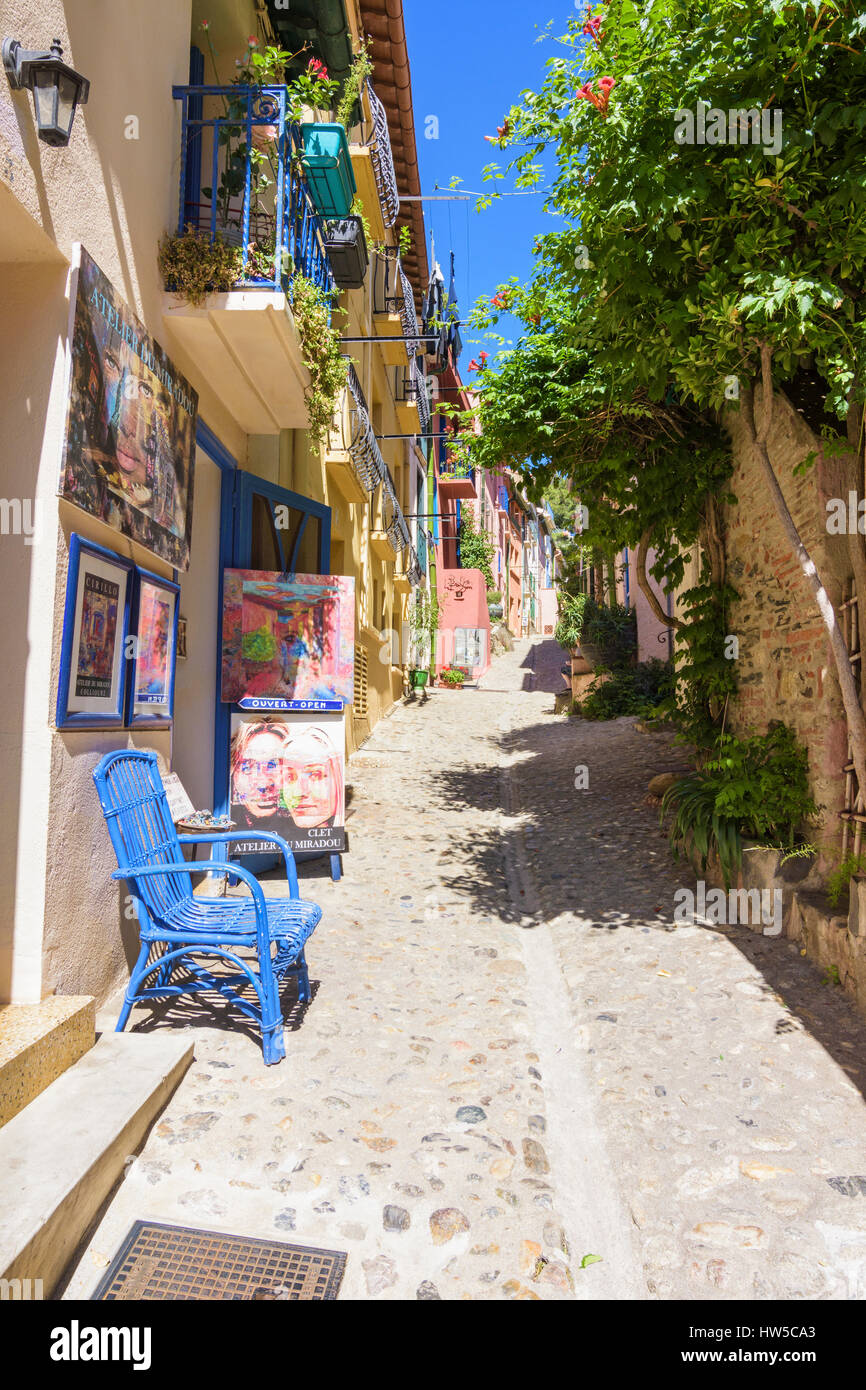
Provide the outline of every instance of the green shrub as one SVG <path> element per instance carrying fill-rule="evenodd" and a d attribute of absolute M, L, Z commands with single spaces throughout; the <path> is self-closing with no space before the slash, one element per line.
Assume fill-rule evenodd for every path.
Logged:
<path fill-rule="evenodd" d="M 462 508 L 458 534 L 460 567 L 464 569 L 479 569 L 489 590 L 494 587 L 492 561 L 495 554 L 495 547 L 488 537 L 478 529 L 473 514 L 466 508 Z"/>
<path fill-rule="evenodd" d="M 827 891 L 830 902 L 833 906 L 837 906 L 843 894 L 847 892 L 850 881 L 856 874 L 862 874 L 866 869 L 866 854 L 862 853 L 858 855 L 850 853 L 829 876 L 827 882 Z"/>
<path fill-rule="evenodd" d="M 808 783 L 808 751 L 799 745 L 793 730 L 778 722 L 765 734 L 742 739 L 729 735 L 721 736 L 717 756 L 698 771 L 672 785 L 662 799 L 661 820 L 669 810 L 674 814 L 669 837 L 676 856 L 682 853 L 705 870 L 711 852 L 717 852 L 727 889 L 738 871 L 742 860 L 742 838 L 751 838 L 783 848 L 792 848 L 798 828 L 818 812 Z"/>
<path fill-rule="evenodd" d="M 636 611 L 619 603 L 608 606 L 588 598 L 584 611 L 581 640 L 603 650 L 606 664 L 615 668 L 625 664 L 631 660 L 637 648 Z"/>
<path fill-rule="evenodd" d="M 673 679 L 671 668 L 664 661 L 654 658 L 647 662 L 613 671 L 606 679 L 597 678 L 588 689 L 578 707 L 578 712 L 587 720 L 609 720 L 628 715 L 651 716 L 671 694 Z"/>
<path fill-rule="evenodd" d="M 559 616 L 554 632 L 554 638 L 563 647 L 570 651 L 579 645 L 585 610 L 590 600 L 586 594 L 571 595 L 561 592 L 559 599 Z"/>

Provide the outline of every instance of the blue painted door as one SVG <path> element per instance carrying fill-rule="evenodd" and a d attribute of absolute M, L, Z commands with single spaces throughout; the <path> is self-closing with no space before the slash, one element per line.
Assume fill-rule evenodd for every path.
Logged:
<path fill-rule="evenodd" d="M 222 475 L 221 570 L 235 568 L 284 573 L 327 574 L 330 570 L 331 508 L 238 469 Z M 231 716 L 238 708 L 220 700 L 221 653 L 218 649 L 217 696 L 214 769 L 214 810 L 217 815 L 228 814 Z M 222 593 L 219 597 L 220 631 L 222 614 Z"/>

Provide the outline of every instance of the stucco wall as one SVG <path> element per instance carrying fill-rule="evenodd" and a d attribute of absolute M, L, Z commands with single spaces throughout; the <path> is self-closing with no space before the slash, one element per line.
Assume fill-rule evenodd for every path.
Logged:
<path fill-rule="evenodd" d="M 490 663 L 490 623 L 486 597 L 486 582 L 481 572 L 475 569 L 441 570 L 438 576 L 438 591 L 441 608 L 441 625 L 437 643 L 437 664 L 440 668 L 458 660 L 455 654 L 455 629 L 480 629 L 483 633 L 483 661 L 470 669 L 473 679 L 485 673 Z"/>
<path fill-rule="evenodd" d="M 652 610 L 648 600 L 637 582 L 637 551 L 629 549 L 628 556 L 630 578 L 630 604 L 636 610 L 638 639 L 638 660 L 644 662 L 653 659 L 668 660 L 671 648 L 668 635 L 672 630 L 658 620 Z M 667 611 L 667 597 L 662 587 L 649 572 L 656 559 L 656 551 L 650 550 L 647 556 L 647 572 L 650 585 L 663 610 Z"/>
<path fill-rule="evenodd" d="M 0 702 L 0 782 L 7 814 L 4 834 L 0 838 L 0 999 L 38 1000 L 41 996 L 41 962 L 50 772 L 49 700 L 57 519 L 58 409 L 63 386 L 62 342 L 66 326 L 65 264 L 50 262 L 17 267 L 0 264 L 0 439 L 3 443 L 0 489 L 4 502 L 17 506 L 22 524 L 26 514 L 36 529 L 30 537 L 13 533 L 14 515 L 10 510 L 3 519 L 7 534 L 0 535 L 0 649 L 3 655 L 3 696 Z"/>

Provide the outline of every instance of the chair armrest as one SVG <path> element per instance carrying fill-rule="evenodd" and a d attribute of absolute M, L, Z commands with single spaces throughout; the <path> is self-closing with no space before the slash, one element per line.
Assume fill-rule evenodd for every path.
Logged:
<path fill-rule="evenodd" d="M 244 830 L 240 833 L 236 831 L 216 833 L 188 834 L 178 834 L 179 843 L 209 843 L 213 844 L 255 840 L 278 845 L 284 857 L 291 898 L 296 899 L 300 896 L 294 855 L 287 842 L 278 835 L 268 832 Z M 237 868 L 233 867 L 230 872 L 235 873 Z"/>
<path fill-rule="evenodd" d="M 241 867 L 227 862 L 211 861 L 211 869 L 205 870 L 201 864 L 193 863 L 156 865 L 134 868 L 119 869 L 112 872 L 111 878 L 117 880 L 131 880 L 163 874 L 200 874 L 204 872 L 215 872 L 236 877 L 248 884 L 251 890 L 258 924 L 264 934 L 263 941 L 269 940 L 269 929 L 265 899 L 260 884 L 251 872 Z"/>

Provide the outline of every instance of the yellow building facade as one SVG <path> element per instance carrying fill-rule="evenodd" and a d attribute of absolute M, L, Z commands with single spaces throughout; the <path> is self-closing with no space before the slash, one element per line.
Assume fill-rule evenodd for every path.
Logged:
<path fill-rule="evenodd" d="M 347 136 L 369 257 L 363 283 L 338 294 L 332 320 L 342 339 L 346 376 L 324 444 L 311 445 L 306 403 L 311 381 L 292 303 L 292 270 L 270 287 L 246 283 L 193 302 L 166 287 L 157 263 L 159 245 L 204 198 L 190 183 L 191 120 L 224 97 L 192 95 L 192 89 L 230 87 L 251 44 L 287 46 L 286 8 L 269 0 L 155 0 L 147 6 L 94 7 L 88 0 L 47 0 L 37 10 L 20 0 L 1 0 L 0 35 L 38 52 L 60 39 L 64 60 L 91 83 L 87 101 L 77 109 L 68 145 L 53 147 L 39 138 L 32 96 L 0 77 L 0 416 L 3 440 L 0 509 L 0 629 L 7 666 L 0 741 L 0 767 L 10 815 L 0 846 L 0 1000 L 34 1001 L 52 993 L 106 996 L 125 978 L 137 935 L 129 902 L 109 877 L 115 865 L 94 792 L 92 770 L 102 753 L 121 746 L 155 748 L 164 769 L 176 771 L 196 807 L 217 807 L 227 754 L 218 678 L 222 571 L 228 566 L 351 575 L 356 590 L 355 692 L 345 718 L 347 751 L 357 748 L 402 693 L 405 657 L 399 639 L 413 589 L 423 582 L 417 514 L 422 513 L 427 459 L 413 436 L 424 432 L 429 412 L 417 316 L 427 272 L 423 228 L 417 204 L 401 205 L 401 195 L 418 187 L 398 188 L 397 171 L 417 170 L 413 131 L 394 101 L 379 102 L 375 90 L 395 91 L 389 55 L 405 67 L 405 41 L 377 27 L 378 9 L 348 0 L 307 0 L 300 11 L 312 55 L 343 74 L 368 31 L 374 34 L 372 81 L 364 84 Z M 198 400 L 188 566 L 173 564 L 145 542 L 58 494 L 68 411 L 73 267 L 82 249 L 97 265 L 127 321 L 139 324 Z M 173 720 L 160 728 L 58 726 L 67 577 L 74 535 L 169 583 L 176 579 L 187 647 L 177 663 Z M 325 224 L 305 211 L 303 248 L 297 201 L 292 224 L 294 267 L 310 252 L 321 259 Z M 294 150 L 285 163 L 285 184 L 302 179 Z M 414 232 L 412 251 L 398 255 L 399 226 Z M 199 142 L 203 162 L 217 137 L 204 133 Z M 287 518 L 284 534 L 274 520 L 281 503 Z"/>

